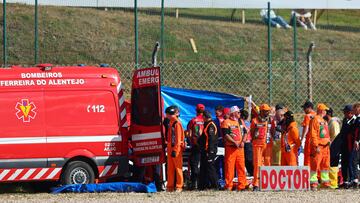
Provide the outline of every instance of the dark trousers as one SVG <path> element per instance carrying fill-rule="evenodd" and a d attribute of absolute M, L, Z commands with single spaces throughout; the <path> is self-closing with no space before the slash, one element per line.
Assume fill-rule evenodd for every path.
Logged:
<path fill-rule="evenodd" d="M 344 182 L 348 182 L 352 181 L 353 175 L 352 164 L 352 156 L 351 152 L 346 151 L 348 150 L 343 150 L 341 153 L 341 170 Z"/>
<path fill-rule="evenodd" d="M 190 176 L 191 181 L 192 189 L 196 189 L 199 177 L 200 169 L 200 160 L 201 154 L 199 148 L 200 147 L 194 146 L 191 148 L 190 159 L 190 166 L 191 178 Z"/>
<path fill-rule="evenodd" d="M 250 176 L 253 176 L 253 168 L 254 170 L 253 163 L 253 152 L 252 143 L 245 143 L 244 147 L 245 159 L 245 166 L 247 171 Z"/>
<path fill-rule="evenodd" d="M 209 159 L 209 158 L 205 152 L 202 152 L 201 155 L 200 171 L 199 188 L 200 190 L 209 189 L 217 189 L 218 187 L 218 178 L 215 165 L 215 156 L 213 159 Z"/>
<path fill-rule="evenodd" d="M 360 149 L 359 151 L 355 151 L 354 149 L 352 159 L 352 171 L 354 176 L 355 177 L 353 178 L 358 180 L 359 178 L 359 173 L 358 166 L 360 163 Z"/>

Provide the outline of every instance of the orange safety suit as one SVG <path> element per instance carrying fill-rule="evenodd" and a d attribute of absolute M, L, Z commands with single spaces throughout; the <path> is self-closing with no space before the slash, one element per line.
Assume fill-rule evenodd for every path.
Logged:
<path fill-rule="evenodd" d="M 182 169 L 183 161 L 182 153 L 184 148 L 184 131 L 181 122 L 176 117 L 172 117 L 170 120 L 167 139 L 168 137 L 167 148 L 167 177 L 168 175 L 167 190 L 169 191 L 173 191 L 175 187 L 174 185 L 175 183 L 175 174 L 176 176 L 176 189 L 182 189 L 183 185 L 183 173 Z M 175 155 L 175 157 L 172 156 Z"/>
<path fill-rule="evenodd" d="M 282 135 L 281 140 L 281 165 L 284 166 L 297 166 L 298 156 L 298 150 L 301 144 L 297 124 L 294 120 L 294 122 L 290 123 L 286 130 Z"/>
<path fill-rule="evenodd" d="M 264 159 L 266 156 L 265 151 L 266 153 L 266 146 L 267 148 L 266 139 L 268 132 L 269 134 L 268 125 L 269 121 L 261 121 L 260 117 L 255 117 L 257 118 L 252 119 L 250 130 L 251 135 L 253 144 L 253 155 L 254 175 L 253 186 L 259 186 L 259 179 L 258 181 L 259 175 L 259 168 L 264 165 Z"/>
<path fill-rule="evenodd" d="M 304 156 L 304 166 L 309 166 L 310 168 L 310 139 L 309 130 L 308 132 L 305 136 Z M 310 113 L 305 115 L 302 124 L 302 128 L 309 127 L 310 123 L 311 120 L 315 117 L 316 113 L 317 112 L 311 111 Z"/>
<path fill-rule="evenodd" d="M 318 171 L 320 171 L 321 181 L 324 186 L 329 186 L 330 153 L 330 135 L 327 123 L 321 116 L 317 115 L 311 120 L 309 129 L 310 141 L 310 183 L 314 186 L 316 186 L 318 182 L 318 176 L 317 178 Z"/>
<path fill-rule="evenodd" d="M 268 138 L 268 142 L 266 143 L 266 147 L 264 153 L 264 166 L 271 166 L 272 164 L 273 147 L 274 143 L 273 144 L 273 139 L 269 132 L 267 132 L 267 136 L 269 136 Z M 259 108 L 260 107 L 256 106 L 252 108 L 253 116 L 255 118 L 259 117 Z M 270 131 L 272 127 L 273 123 L 273 121 L 267 123 L 267 131 Z"/>
<path fill-rule="evenodd" d="M 244 138 L 240 128 L 239 122 L 237 120 L 227 119 L 223 121 L 221 126 L 223 133 L 225 141 L 225 188 L 228 190 L 232 190 L 233 186 L 233 182 L 235 167 L 237 172 L 238 177 L 238 181 L 237 190 L 244 190 L 247 184 L 245 170 L 245 164 L 244 147 L 238 147 L 226 137 L 230 135 L 237 144 L 244 143 Z"/>

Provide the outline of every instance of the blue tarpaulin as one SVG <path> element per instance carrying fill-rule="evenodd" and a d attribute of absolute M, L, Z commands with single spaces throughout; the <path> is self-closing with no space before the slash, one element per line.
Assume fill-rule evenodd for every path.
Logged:
<path fill-rule="evenodd" d="M 214 108 L 219 105 L 226 107 L 230 107 L 236 105 L 240 108 L 244 108 L 244 98 L 235 96 L 234 95 L 216 92 L 198 90 L 194 90 L 175 88 L 167 87 L 162 85 L 161 90 L 162 97 L 164 101 L 164 109 L 171 105 L 177 105 L 180 109 L 180 120 L 183 126 L 187 126 L 188 122 L 194 117 L 196 116 L 195 106 L 199 103 L 204 104 L 206 109 L 210 111 L 214 117 L 215 116 L 215 112 Z"/>
<path fill-rule="evenodd" d="M 148 184 L 148 185 L 140 183 L 128 182 L 113 182 L 111 183 L 89 184 L 77 184 L 67 185 L 59 187 L 52 189 L 52 193 L 58 193 L 69 192 L 82 193 L 113 192 L 130 192 L 149 193 L 153 193 L 157 192 L 155 184 L 153 183 Z"/>

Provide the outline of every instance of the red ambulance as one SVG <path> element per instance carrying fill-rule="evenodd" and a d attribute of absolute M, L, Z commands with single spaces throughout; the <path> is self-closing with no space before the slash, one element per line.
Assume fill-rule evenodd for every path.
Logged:
<path fill-rule="evenodd" d="M 64 184 L 87 183 L 92 183 L 98 178 L 100 182 L 110 177 L 122 175 L 128 171 L 128 142 L 126 134 L 127 129 L 124 93 L 119 75 L 116 69 L 85 66 L 86 67 L 54 67 L 50 64 L 44 64 L 37 67 L 24 68 L 22 67 L 0 68 L 0 182 L 59 180 Z"/>

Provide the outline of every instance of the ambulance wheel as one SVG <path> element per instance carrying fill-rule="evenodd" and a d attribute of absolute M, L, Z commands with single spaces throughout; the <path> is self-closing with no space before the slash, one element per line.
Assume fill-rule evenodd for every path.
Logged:
<path fill-rule="evenodd" d="M 61 183 L 64 185 L 71 184 L 85 184 L 94 183 L 94 181 L 95 177 L 94 172 L 90 165 L 82 161 L 72 161 L 74 162 L 70 162 L 64 170 L 64 174 L 63 172 L 61 179 Z"/>

